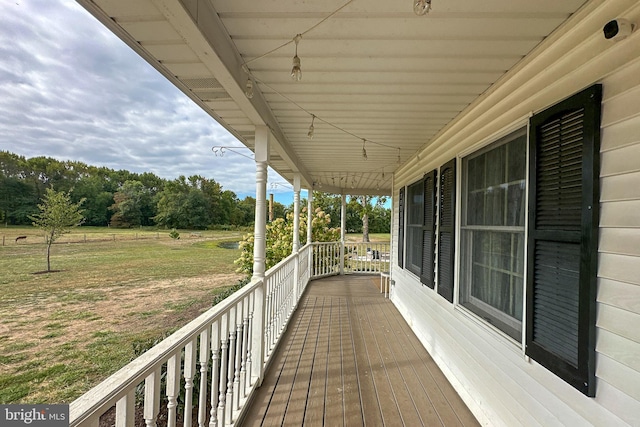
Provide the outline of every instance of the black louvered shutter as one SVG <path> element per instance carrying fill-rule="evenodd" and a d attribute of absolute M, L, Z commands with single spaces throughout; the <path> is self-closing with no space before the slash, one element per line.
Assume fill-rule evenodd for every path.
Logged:
<path fill-rule="evenodd" d="M 404 256 L 404 228 L 405 220 L 404 210 L 405 204 L 405 187 L 402 187 L 399 191 L 399 195 L 398 206 L 399 210 L 398 231 L 398 251 L 397 249 L 398 257 L 397 261 L 399 267 L 403 269 L 404 263 L 403 264 Z"/>
<path fill-rule="evenodd" d="M 597 235 L 599 203 L 598 193 L 600 121 L 602 89 L 600 85 L 596 85 L 532 117 L 530 125 L 530 175 L 528 253 L 526 354 L 550 370 L 588 396 L 595 396 L 595 313 L 597 254 Z"/>
<path fill-rule="evenodd" d="M 455 158 L 442 166 L 440 172 L 439 212 L 438 255 L 438 284 L 437 289 L 439 294 L 449 301 L 453 303 L 454 270 L 455 228 L 455 212 L 456 160 Z"/>
<path fill-rule="evenodd" d="M 437 171 L 434 170 L 424 176 L 423 181 L 423 229 L 422 227 L 423 237 L 422 260 L 420 279 L 422 283 L 434 289 L 435 279 L 434 275 L 435 261 L 436 201 L 436 188 Z"/>

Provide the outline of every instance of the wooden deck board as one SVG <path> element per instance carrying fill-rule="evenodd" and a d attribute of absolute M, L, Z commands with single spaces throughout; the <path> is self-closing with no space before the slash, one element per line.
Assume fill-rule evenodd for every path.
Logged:
<path fill-rule="evenodd" d="M 379 276 L 341 276 L 311 282 L 276 352 L 272 363 L 242 425 L 249 426 L 365 426 L 478 426 L 477 422 L 390 301 L 379 294 Z"/>

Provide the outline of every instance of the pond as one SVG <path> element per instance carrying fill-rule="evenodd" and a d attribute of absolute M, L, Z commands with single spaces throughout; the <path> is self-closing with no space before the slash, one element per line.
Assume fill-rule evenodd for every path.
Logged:
<path fill-rule="evenodd" d="M 222 242 L 217 245 L 220 247 L 226 249 L 234 249 L 234 250 L 239 248 L 239 242 L 235 241 L 236 242 Z"/>

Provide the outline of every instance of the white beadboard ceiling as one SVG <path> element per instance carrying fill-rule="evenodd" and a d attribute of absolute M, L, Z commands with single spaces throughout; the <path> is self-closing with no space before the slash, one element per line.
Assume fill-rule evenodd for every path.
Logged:
<path fill-rule="evenodd" d="M 585 0 L 433 0 L 433 11 L 423 17 L 414 15 L 411 0 L 353 0 L 338 13 L 304 35 L 298 47 L 303 77 L 298 83 L 289 77 L 296 45 L 292 43 L 264 57 L 255 59 L 310 29 L 348 1 L 344 0 L 77 0 L 81 4 L 248 147 L 253 148 L 255 126 L 268 125 L 273 134 L 270 166 L 291 182 L 295 172 L 301 173 L 303 186 L 332 192 L 390 194 L 392 174 L 402 163 L 410 159 L 462 111 L 582 6 Z M 242 66 L 244 62 L 256 81 L 252 100 L 243 95 L 247 76 Z M 313 114 L 317 115 L 314 139 L 306 137 Z M 367 160 L 362 158 L 363 139 L 366 139 Z"/>

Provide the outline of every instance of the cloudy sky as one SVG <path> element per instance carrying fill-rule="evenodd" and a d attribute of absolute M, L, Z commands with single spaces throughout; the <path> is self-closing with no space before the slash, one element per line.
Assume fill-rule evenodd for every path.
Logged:
<path fill-rule="evenodd" d="M 62 160 L 77 160 L 88 164 L 138 172 L 148 171 L 167 179 L 197 174 L 213 179 L 242 197 L 255 194 L 255 168 L 252 160 L 229 152 L 222 158 L 214 156 L 212 146 L 242 146 L 239 142 L 115 36 L 99 23 L 73 0 L 0 0 L 0 149 L 28 157 L 47 156 Z M 270 188 L 281 203 L 290 204 L 293 198 L 285 186 Z M 270 183 L 285 182 L 270 170 Z"/>

